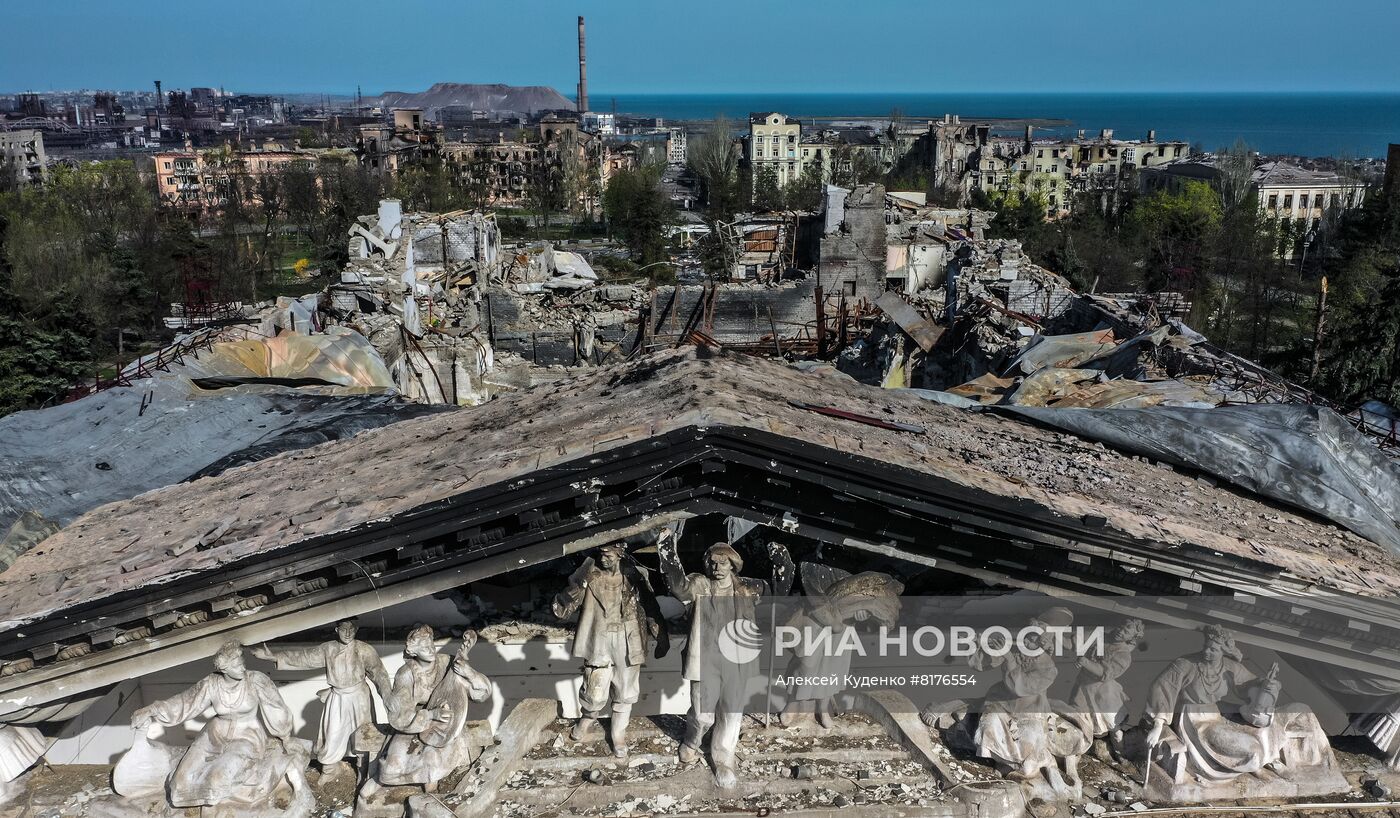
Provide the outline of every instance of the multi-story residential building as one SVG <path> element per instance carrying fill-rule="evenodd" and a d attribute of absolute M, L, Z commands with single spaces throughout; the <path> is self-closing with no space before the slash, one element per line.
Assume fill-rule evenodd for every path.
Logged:
<path fill-rule="evenodd" d="M 547 174 L 560 181 L 567 194 L 571 192 L 579 197 L 578 206 L 591 213 L 601 207 L 601 195 L 611 175 L 621 169 L 635 165 L 635 152 L 630 145 L 611 145 L 599 136 L 580 131 L 577 121 L 547 117 L 539 123 L 536 135 L 508 140 L 502 131 L 495 139 L 479 138 L 441 144 L 437 149 L 462 186 L 476 191 L 489 206 L 523 205 L 529 200 L 531 186 Z"/>
<path fill-rule="evenodd" d="M 258 198 L 256 180 L 259 176 L 276 172 L 294 162 L 314 162 L 314 156 L 303 152 L 285 150 L 274 147 L 253 151 L 196 151 L 187 145 L 184 151 L 159 153 L 154 156 L 156 183 L 160 202 L 163 206 L 192 211 L 208 212 L 223 207 L 235 193 L 247 202 L 256 202 Z"/>
<path fill-rule="evenodd" d="M 687 135 L 683 128 L 671 128 L 668 135 L 666 151 L 668 164 L 677 165 L 685 165 L 688 160 Z"/>
<path fill-rule="evenodd" d="M 750 131 L 744 142 L 744 155 L 745 161 L 756 177 L 764 168 L 771 168 L 774 172 L 780 189 L 790 181 L 794 181 L 801 176 L 802 169 L 799 145 L 801 141 L 801 123 L 777 112 L 750 114 Z"/>
<path fill-rule="evenodd" d="M 830 128 L 804 133 L 801 122 L 776 112 L 750 114 L 750 131 L 742 140 L 744 162 L 755 177 L 767 169 L 772 169 L 780 189 L 790 182 L 794 182 L 810 169 L 820 170 L 823 180 L 832 180 L 837 172 L 849 169 L 856 156 L 862 154 L 881 172 L 888 171 L 901 155 L 901 146 L 908 144 L 892 137 L 890 132 L 877 131 L 871 128 Z"/>
<path fill-rule="evenodd" d="M 421 108 L 394 108 L 391 113 L 391 122 L 360 125 L 355 151 L 362 165 L 377 174 L 390 175 L 396 174 L 403 164 L 417 160 L 431 153 L 434 147 L 436 132 L 431 129 L 426 122 Z"/>
<path fill-rule="evenodd" d="M 799 175 L 811 169 L 818 170 L 825 181 L 837 180 L 844 173 L 853 171 L 858 156 L 862 157 L 870 167 L 882 174 L 889 171 L 898 157 L 898 144 L 884 132 L 878 132 L 871 128 L 845 128 L 841 129 L 826 129 L 802 135 L 800 146 L 800 162 Z"/>
<path fill-rule="evenodd" d="M 964 202 L 975 189 L 994 196 L 1014 191 L 1040 196 L 1046 204 L 1048 217 L 1066 214 L 1075 199 L 1093 198 L 1100 207 L 1113 208 L 1122 193 L 1137 189 L 1139 171 L 1169 163 L 1189 155 L 1189 145 L 1183 141 L 1157 142 L 1155 131 L 1149 131 L 1145 140 L 1116 140 L 1113 130 L 1102 130 L 1097 137 L 1088 137 L 1081 130 L 1075 138 L 1036 139 L 1030 126 L 1019 137 L 995 134 L 989 122 L 962 122 L 958 116 L 949 115 L 931 124 L 910 154 L 931 171 L 933 187 L 957 192 Z"/>
<path fill-rule="evenodd" d="M 27 130 L 0 131 L 0 174 L 12 174 L 15 181 L 21 185 L 39 184 L 47 177 L 47 163 L 42 130 Z"/>

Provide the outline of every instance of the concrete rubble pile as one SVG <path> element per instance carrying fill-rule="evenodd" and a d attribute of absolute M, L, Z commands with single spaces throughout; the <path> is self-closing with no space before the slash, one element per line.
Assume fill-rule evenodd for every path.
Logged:
<path fill-rule="evenodd" d="M 1400 486 L 1391 431 L 1375 410 L 1340 415 L 1325 399 L 1261 366 L 1218 348 L 1177 318 L 1190 309 L 1177 295 L 1079 295 L 1060 277 L 1028 261 L 1018 241 L 994 240 L 963 242 L 948 265 L 942 292 L 925 290 L 908 299 L 910 311 L 882 300 L 887 319 L 837 361 L 842 370 L 867 383 L 907 388 L 935 402 L 1005 414 L 1102 443 L 1123 452 L 1195 471 L 1311 512 L 1400 550 L 1393 499 Z"/>
<path fill-rule="evenodd" d="M 923 354 L 886 359 L 887 367 L 897 365 L 909 371 L 905 385 L 951 393 L 984 404 L 1093 408 L 1125 408 L 1161 405 L 1205 408 L 1230 403 L 1316 402 L 1303 390 L 1264 368 L 1219 349 L 1180 320 L 1190 307 L 1176 294 L 1081 295 L 1064 278 L 1030 261 L 1017 240 L 964 241 L 948 264 L 948 272 L 938 278 L 942 288 L 927 288 L 906 298 L 920 313 L 942 325 L 943 335 L 936 347 Z"/>

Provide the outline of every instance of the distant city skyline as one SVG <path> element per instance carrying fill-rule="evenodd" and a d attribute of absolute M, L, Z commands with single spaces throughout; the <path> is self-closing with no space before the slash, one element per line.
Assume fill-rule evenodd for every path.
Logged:
<path fill-rule="evenodd" d="M 1150 8 L 1107 3 L 1099 10 L 1014 0 L 990 3 L 807 0 L 798 12 L 777 3 L 712 0 L 703 4 L 667 4 L 634 0 L 519 0 L 506 4 L 347 0 L 331 4 L 246 0 L 237 4 L 146 1 L 138 18 L 129 6 L 98 0 L 72 0 L 64 4 L 23 4 L 7 10 L 5 48 L 0 50 L 0 83 L 5 93 L 93 88 L 140 90 L 159 78 L 167 89 L 208 86 L 243 92 L 348 94 L 422 90 L 435 82 L 547 85 L 572 99 L 576 80 L 576 14 L 587 16 L 589 80 L 597 95 L 675 93 L 1168 92 L 1331 91 L 1400 92 L 1400 51 L 1392 43 L 1400 24 L 1400 6 L 1392 0 L 1336 0 L 1321 14 L 1316 3 L 1303 0 L 1186 0 Z"/>

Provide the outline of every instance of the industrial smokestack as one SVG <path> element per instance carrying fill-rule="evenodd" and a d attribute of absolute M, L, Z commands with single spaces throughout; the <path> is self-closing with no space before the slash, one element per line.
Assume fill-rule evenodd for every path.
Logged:
<path fill-rule="evenodd" d="M 578 16 L 578 25 L 579 74 L 576 109 L 581 114 L 589 110 L 587 89 L 585 38 L 585 31 L 584 16 Z"/>
<path fill-rule="evenodd" d="M 158 114 L 163 110 L 162 85 L 160 80 L 155 80 L 154 82 L 156 98 L 156 110 Z"/>

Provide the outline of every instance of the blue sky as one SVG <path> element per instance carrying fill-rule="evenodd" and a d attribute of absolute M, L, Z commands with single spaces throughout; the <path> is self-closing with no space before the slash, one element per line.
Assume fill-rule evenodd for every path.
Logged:
<path fill-rule="evenodd" d="M 147 87 L 159 77 L 168 89 L 205 85 L 243 91 L 363 91 L 419 90 L 436 81 L 551 85 L 572 98 L 576 74 L 576 15 L 588 17 L 590 87 L 595 94 L 673 92 L 1316 91 L 1400 91 L 1400 0 L 1163 0 L 1154 3 L 1096 0 L 1056 3 L 1034 0 L 670 0 L 491 0 L 182 0 L 44 0 L 6 3 L 0 39 L 0 91 Z"/>

